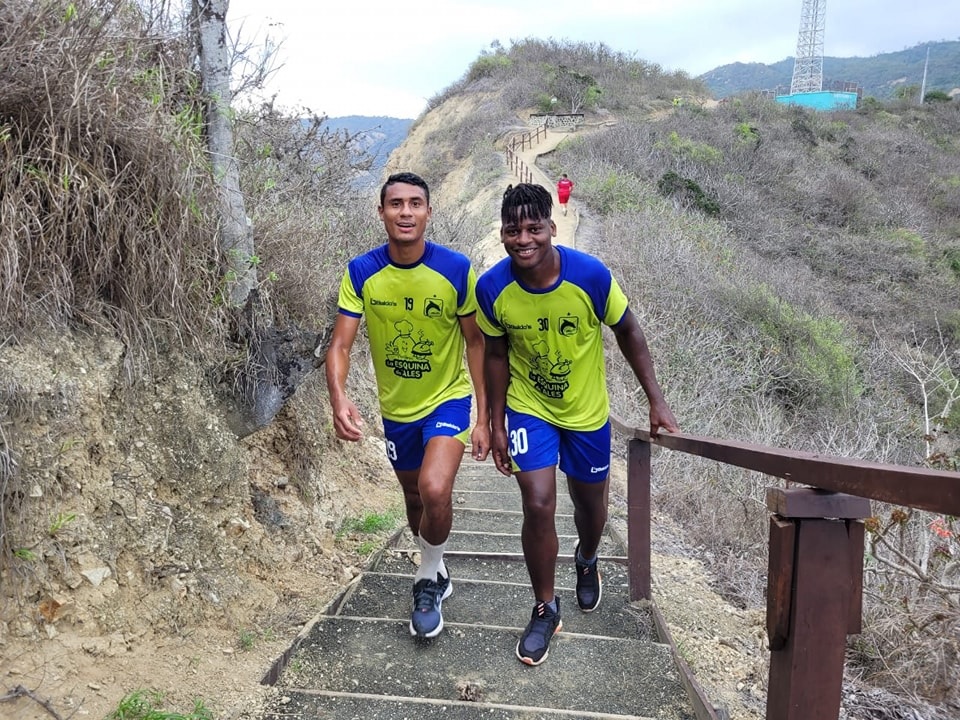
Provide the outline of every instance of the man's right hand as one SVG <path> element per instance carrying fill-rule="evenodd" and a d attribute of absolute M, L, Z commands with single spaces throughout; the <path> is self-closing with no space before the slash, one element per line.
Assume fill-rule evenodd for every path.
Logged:
<path fill-rule="evenodd" d="M 491 433 L 491 452 L 495 464 L 499 472 L 507 477 L 513 475 L 513 468 L 511 459 L 508 448 L 508 437 L 505 429 L 493 429 Z"/>
<path fill-rule="evenodd" d="M 346 399 L 343 402 L 334 407 L 333 419 L 335 432 L 338 438 L 349 441 L 359 441 L 363 436 L 362 430 L 363 422 L 358 409 L 350 400 Z"/>

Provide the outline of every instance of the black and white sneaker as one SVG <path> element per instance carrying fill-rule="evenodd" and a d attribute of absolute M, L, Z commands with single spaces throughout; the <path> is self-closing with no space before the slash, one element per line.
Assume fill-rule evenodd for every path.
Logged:
<path fill-rule="evenodd" d="M 584 562 L 580 559 L 579 542 L 574 555 L 577 576 L 576 581 L 576 595 L 578 606 L 582 612 L 592 612 L 599 605 L 602 594 L 602 583 L 596 557 L 590 563 Z"/>
<path fill-rule="evenodd" d="M 560 612 L 559 598 L 555 598 L 557 610 L 553 611 L 547 603 L 538 602 L 533 609 L 530 621 L 516 647 L 516 655 L 520 661 L 528 665 L 536 666 L 545 661 L 548 655 L 549 645 L 553 635 L 560 631 L 562 627 Z"/>

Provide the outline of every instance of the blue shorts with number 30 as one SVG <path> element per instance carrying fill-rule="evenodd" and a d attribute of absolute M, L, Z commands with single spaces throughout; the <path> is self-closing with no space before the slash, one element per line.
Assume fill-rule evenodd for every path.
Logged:
<path fill-rule="evenodd" d="M 560 428 L 532 415 L 516 412 L 507 408 L 507 427 L 510 453 L 514 469 L 522 472 L 536 470 L 556 465 L 569 477 L 582 482 L 593 483 L 605 481 L 609 473 L 611 442 L 611 429 L 609 421 L 600 428 L 592 431 L 577 431 Z"/>

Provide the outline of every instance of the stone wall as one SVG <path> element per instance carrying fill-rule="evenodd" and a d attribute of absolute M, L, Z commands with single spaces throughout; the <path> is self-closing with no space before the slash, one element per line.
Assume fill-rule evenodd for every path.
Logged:
<path fill-rule="evenodd" d="M 574 129 L 585 121 L 583 113 L 571 113 L 569 114 L 531 114 L 528 121 L 531 126 L 536 127 L 541 127 L 545 125 L 547 128 L 570 129 Z"/>

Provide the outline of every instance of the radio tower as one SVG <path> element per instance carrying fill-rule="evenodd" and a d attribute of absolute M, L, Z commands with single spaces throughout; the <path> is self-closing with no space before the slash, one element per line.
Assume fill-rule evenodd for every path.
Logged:
<path fill-rule="evenodd" d="M 826 0 L 803 0 L 800 28 L 794 69 L 791 86 L 791 94 L 822 91 L 822 71 L 824 47 L 825 21 L 825 10 Z"/>

